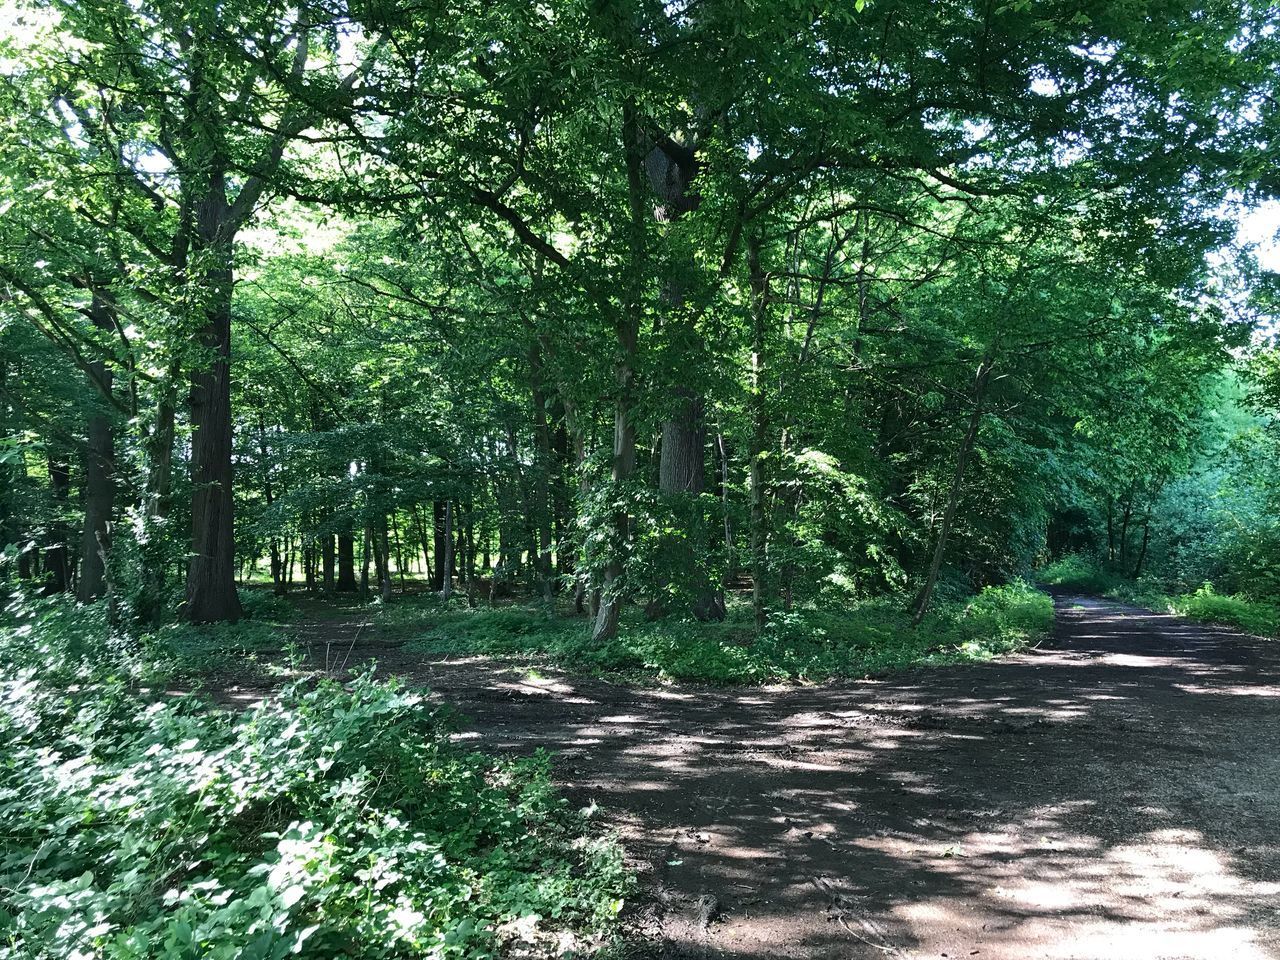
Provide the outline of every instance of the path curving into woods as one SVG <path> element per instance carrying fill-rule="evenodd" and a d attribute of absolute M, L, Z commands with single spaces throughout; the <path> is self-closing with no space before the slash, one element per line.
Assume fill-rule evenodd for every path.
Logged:
<path fill-rule="evenodd" d="M 976 958 L 980 960 L 1136 960 L 1280 958 L 1280 645 L 1090 598 L 1060 597 L 1055 635 L 1037 649 L 985 665 L 930 670 L 838 686 L 718 690 L 634 687 L 543 671 L 539 680 L 483 658 L 426 661 L 372 640 L 357 640 L 357 659 L 377 654 L 385 669 L 425 683 L 470 719 L 461 737 L 491 749 L 554 751 L 557 775 L 576 803 L 597 803 L 623 835 L 645 887 L 630 910 L 637 956 L 732 958 Z"/>

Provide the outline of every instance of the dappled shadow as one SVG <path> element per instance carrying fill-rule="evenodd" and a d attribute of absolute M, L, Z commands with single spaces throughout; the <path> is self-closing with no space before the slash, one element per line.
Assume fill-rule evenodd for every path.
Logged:
<path fill-rule="evenodd" d="M 631 918 L 653 956 L 794 957 L 1163 958 L 1280 957 L 1276 912 L 1280 766 L 1273 746 L 1280 737 L 1280 659 L 1261 641 L 1113 604 L 1061 599 L 1056 636 L 1040 649 L 986 665 L 937 669 L 847 685 L 730 690 L 631 687 L 544 669 L 537 675 L 487 658 L 434 659 L 384 649 L 381 667 L 426 684 L 470 719 L 458 739 L 492 749 L 554 751 L 557 775 L 577 804 L 596 804 L 623 833 L 646 885 Z"/>
<path fill-rule="evenodd" d="M 1042 648 L 984 665 L 933 669 L 851 684 L 727 690 L 680 686 L 638 687 L 476 656 L 416 655 L 353 618 L 299 624 L 312 666 L 340 673 L 374 657 L 381 672 L 405 675 L 469 717 L 456 738 L 486 749 L 553 751 L 557 776 L 577 804 L 597 808 L 623 835 L 644 883 L 629 912 L 640 955 L 751 958 L 963 957 L 992 958 L 1280 958 L 1280 855 L 1276 840 L 1280 811 L 1280 655 L 1268 642 L 1111 603 L 1060 597 L 1056 633 Z M 218 700 L 240 707 L 270 694 L 270 682 L 217 688 Z"/>

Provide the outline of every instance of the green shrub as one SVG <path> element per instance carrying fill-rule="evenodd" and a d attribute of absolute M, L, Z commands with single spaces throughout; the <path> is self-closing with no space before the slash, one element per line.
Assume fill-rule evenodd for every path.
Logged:
<path fill-rule="evenodd" d="M 1173 598 L 1170 604 L 1172 612 L 1196 621 L 1234 626 L 1256 635 L 1265 636 L 1280 636 L 1280 606 L 1235 595 L 1224 595 L 1216 593 L 1211 584 L 1206 583 L 1193 593 L 1183 595 Z"/>
<path fill-rule="evenodd" d="M 488 957 L 519 937 L 547 955 L 558 937 L 586 952 L 606 940 L 627 885 L 618 849 L 555 795 L 544 758 L 503 760 L 463 751 L 448 737 L 448 723 L 417 693 L 363 674 L 346 687 L 333 681 L 288 687 L 276 698 L 241 716 L 214 711 L 192 697 L 150 698 L 136 693 L 136 649 L 111 642 L 96 614 L 66 603 L 20 601 L 11 604 L 0 627 L 0 734 L 6 746 L 0 766 L 0 958 L 282 958 L 287 956 Z"/>
<path fill-rule="evenodd" d="M 1037 578 L 1047 584 L 1064 587 L 1085 593 L 1097 595 L 1105 595 L 1120 588 L 1125 582 L 1124 578 L 1090 558 L 1080 554 L 1070 554 L 1040 569 L 1037 573 Z"/>
<path fill-rule="evenodd" d="M 1049 630 L 1054 616 L 1051 599 L 1024 583 L 989 588 L 968 603 L 941 604 L 918 629 L 912 627 L 902 599 L 866 601 L 838 611 L 813 609 L 773 614 L 765 631 L 757 638 L 745 604 L 732 605 L 726 622 L 710 624 L 676 620 L 644 622 L 632 611 L 613 640 L 593 645 L 588 626 L 581 620 L 553 617 L 534 607 L 458 610 L 427 616 L 421 623 L 425 629 L 410 649 L 430 654 L 474 654 L 544 658 L 570 668 L 598 672 L 631 672 L 668 679 L 715 684 L 754 684 L 794 680 L 809 681 L 858 676 L 917 665 L 989 658 L 1035 640 Z M 409 622 L 402 617 L 396 621 L 403 628 Z"/>
<path fill-rule="evenodd" d="M 295 614 L 294 608 L 287 598 L 277 596 L 266 590 L 241 588 L 238 592 L 244 619 L 275 623 L 283 623 L 292 620 Z"/>

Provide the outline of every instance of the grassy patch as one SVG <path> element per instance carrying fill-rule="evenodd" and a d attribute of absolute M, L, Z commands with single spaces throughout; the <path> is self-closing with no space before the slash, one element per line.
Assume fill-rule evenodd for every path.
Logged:
<path fill-rule="evenodd" d="M 615 639 L 603 644 L 592 644 L 589 627 L 583 620 L 551 616 L 539 608 L 524 606 L 497 609 L 444 607 L 432 598 L 389 606 L 381 616 L 388 629 L 413 636 L 410 649 L 429 654 L 480 654 L 546 660 L 564 667 L 599 673 L 629 673 L 683 681 L 718 684 L 752 684 L 794 680 L 815 681 L 836 677 L 854 677 L 912 666 L 982 660 L 1015 649 L 1044 635 L 1053 623 L 1051 599 L 1023 583 L 988 589 L 969 603 L 942 606 L 919 628 L 912 628 L 901 602 L 867 602 L 842 611 L 807 610 L 775 615 L 762 635 L 756 638 L 747 607 L 735 604 L 725 622 L 713 624 L 671 620 L 646 623 L 632 610 Z"/>
<path fill-rule="evenodd" d="M 0 734 L 6 746 L 0 769 L 0 957 L 59 958 L 78 956 L 131 960 L 144 957 L 281 958 L 286 956 L 485 957 L 520 949 L 527 956 L 556 956 L 564 945 L 588 954 L 609 940 L 627 883 L 618 847 L 555 794 L 544 757 L 510 760 L 464 751 L 450 741 L 448 722 L 414 691 L 359 675 L 350 683 L 296 684 L 253 711 L 234 715 L 212 710 L 193 697 L 152 698 L 136 692 L 141 648 L 108 632 L 98 609 L 16 598 L 0 621 Z"/>
<path fill-rule="evenodd" d="M 1280 636 L 1280 605 L 1251 599 L 1242 596 L 1217 594 L 1209 583 L 1194 592 L 1174 597 L 1169 600 L 1169 609 L 1178 615 L 1202 622 L 1233 626 L 1255 635 L 1273 637 Z"/>

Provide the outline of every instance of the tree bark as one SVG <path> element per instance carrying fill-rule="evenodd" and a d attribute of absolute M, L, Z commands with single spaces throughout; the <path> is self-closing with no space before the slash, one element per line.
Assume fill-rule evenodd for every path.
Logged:
<path fill-rule="evenodd" d="M 76 597 L 82 602 L 89 602 L 102 596 L 106 587 L 106 555 L 109 548 L 109 528 L 114 508 L 114 426 L 104 398 L 94 395 L 95 408 L 88 418 L 84 468 L 85 478 L 85 514 L 81 553 L 81 565 Z M 111 329 L 110 304 L 103 293 L 95 290 L 92 296 L 90 315 L 95 327 L 101 330 Z M 91 362 L 93 380 L 110 390 L 112 373 L 101 360 Z"/>
<path fill-rule="evenodd" d="M 350 532 L 345 532 L 337 535 L 338 575 L 335 589 L 340 592 L 355 592 L 357 588 L 355 572 L 355 541 L 354 534 Z"/>
<path fill-rule="evenodd" d="M 441 598 L 447 600 L 451 597 L 453 589 L 453 521 L 454 517 L 453 500 L 445 502 L 444 529 L 444 554 L 440 566 L 442 584 L 441 591 Z"/>
<path fill-rule="evenodd" d="M 321 536 L 319 547 L 323 589 L 327 594 L 335 591 L 335 542 L 333 534 L 326 533 Z"/>
<path fill-rule="evenodd" d="M 617 314 L 615 325 L 618 351 L 615 366 L 615 415 L 611 478 L 619 505 L 611 517 L 611 551 L 601 576 L 592 642 L 602 643 L 615 637 L 620 621 L 622 600 L 620 582 L 623 572 L 623 555 L 629 536 L 629 517 L 620 497 L 620 489 L 631 477 L 635 467 L 636 437 L 632 416 L 635 368 L 637 361 L 640 317 L 643 311 L 642 261 L 645 251 L 644 196 L 642 180 L 643 151 L 641 134 L 632 102 L 626 102 L 623 112 L 623 142 L 627 174 L 631 231 L 630 242 L 633 277 L 627 293 L 628 304 Z"/>
<path fill-rule="evenodd" d="M 232 240 L 234 233 L 226 191 L 225 174 L 215 158 L 206 193 L 196 211 L 196 250 L 204 268 L 204 325 L 197 338 L 209 356 L 192 373 L 190 394 L 192 509 L 192 541 L 186 588 L 185 617 L 194 622 L 239 621 L 242 612 L 234 581 L 234 530 L 230 354 L 233 277 L 232 262 Z"/>
<path fill-rule="evenodd" d="M 370 525 L 367 520 L 364 526 L 362 542 L 361 569 L 359 584 L 359 595 L 363 601 L 369 599 L 369 577 L 370 563 L 373 554 L 372 547 L 373 538 Z"/>
<path fill-rule="evenodd" d="M 685 528 L 675 534 L 676 575 L 683 575 L 691 594 L 690 611 L 697 620 L 721 620 L 725 614 L 723 594 L 706 573 L 704 561 L 708 549 L 699 498 L 705 487 L 706 437 L 704 423 L 704 399 L 694 387 L 679 383 L 673 387 L 674 409 L 662 428 L 659 480 L 660 492 L 671 499 L 676 512 L 675 525 Z M 658 222 L 675 222 L 698 207 L 701 198 L 693 187 L 696 171 L 696 148 L 682 148 L 674 144 L 653 145 L 644 159 L 650 186 L 661 202 L 654 212 Z M 662 286 L 662 299 L 668 322 L 691 324 L 682 314 L 686 296 L 679 276 L 667 275 Z M 691 328 L 680 338 L 690 343 L 696 339 Z M 682 375 L 689 371 L 682 369 L 669 372 Z"/>

